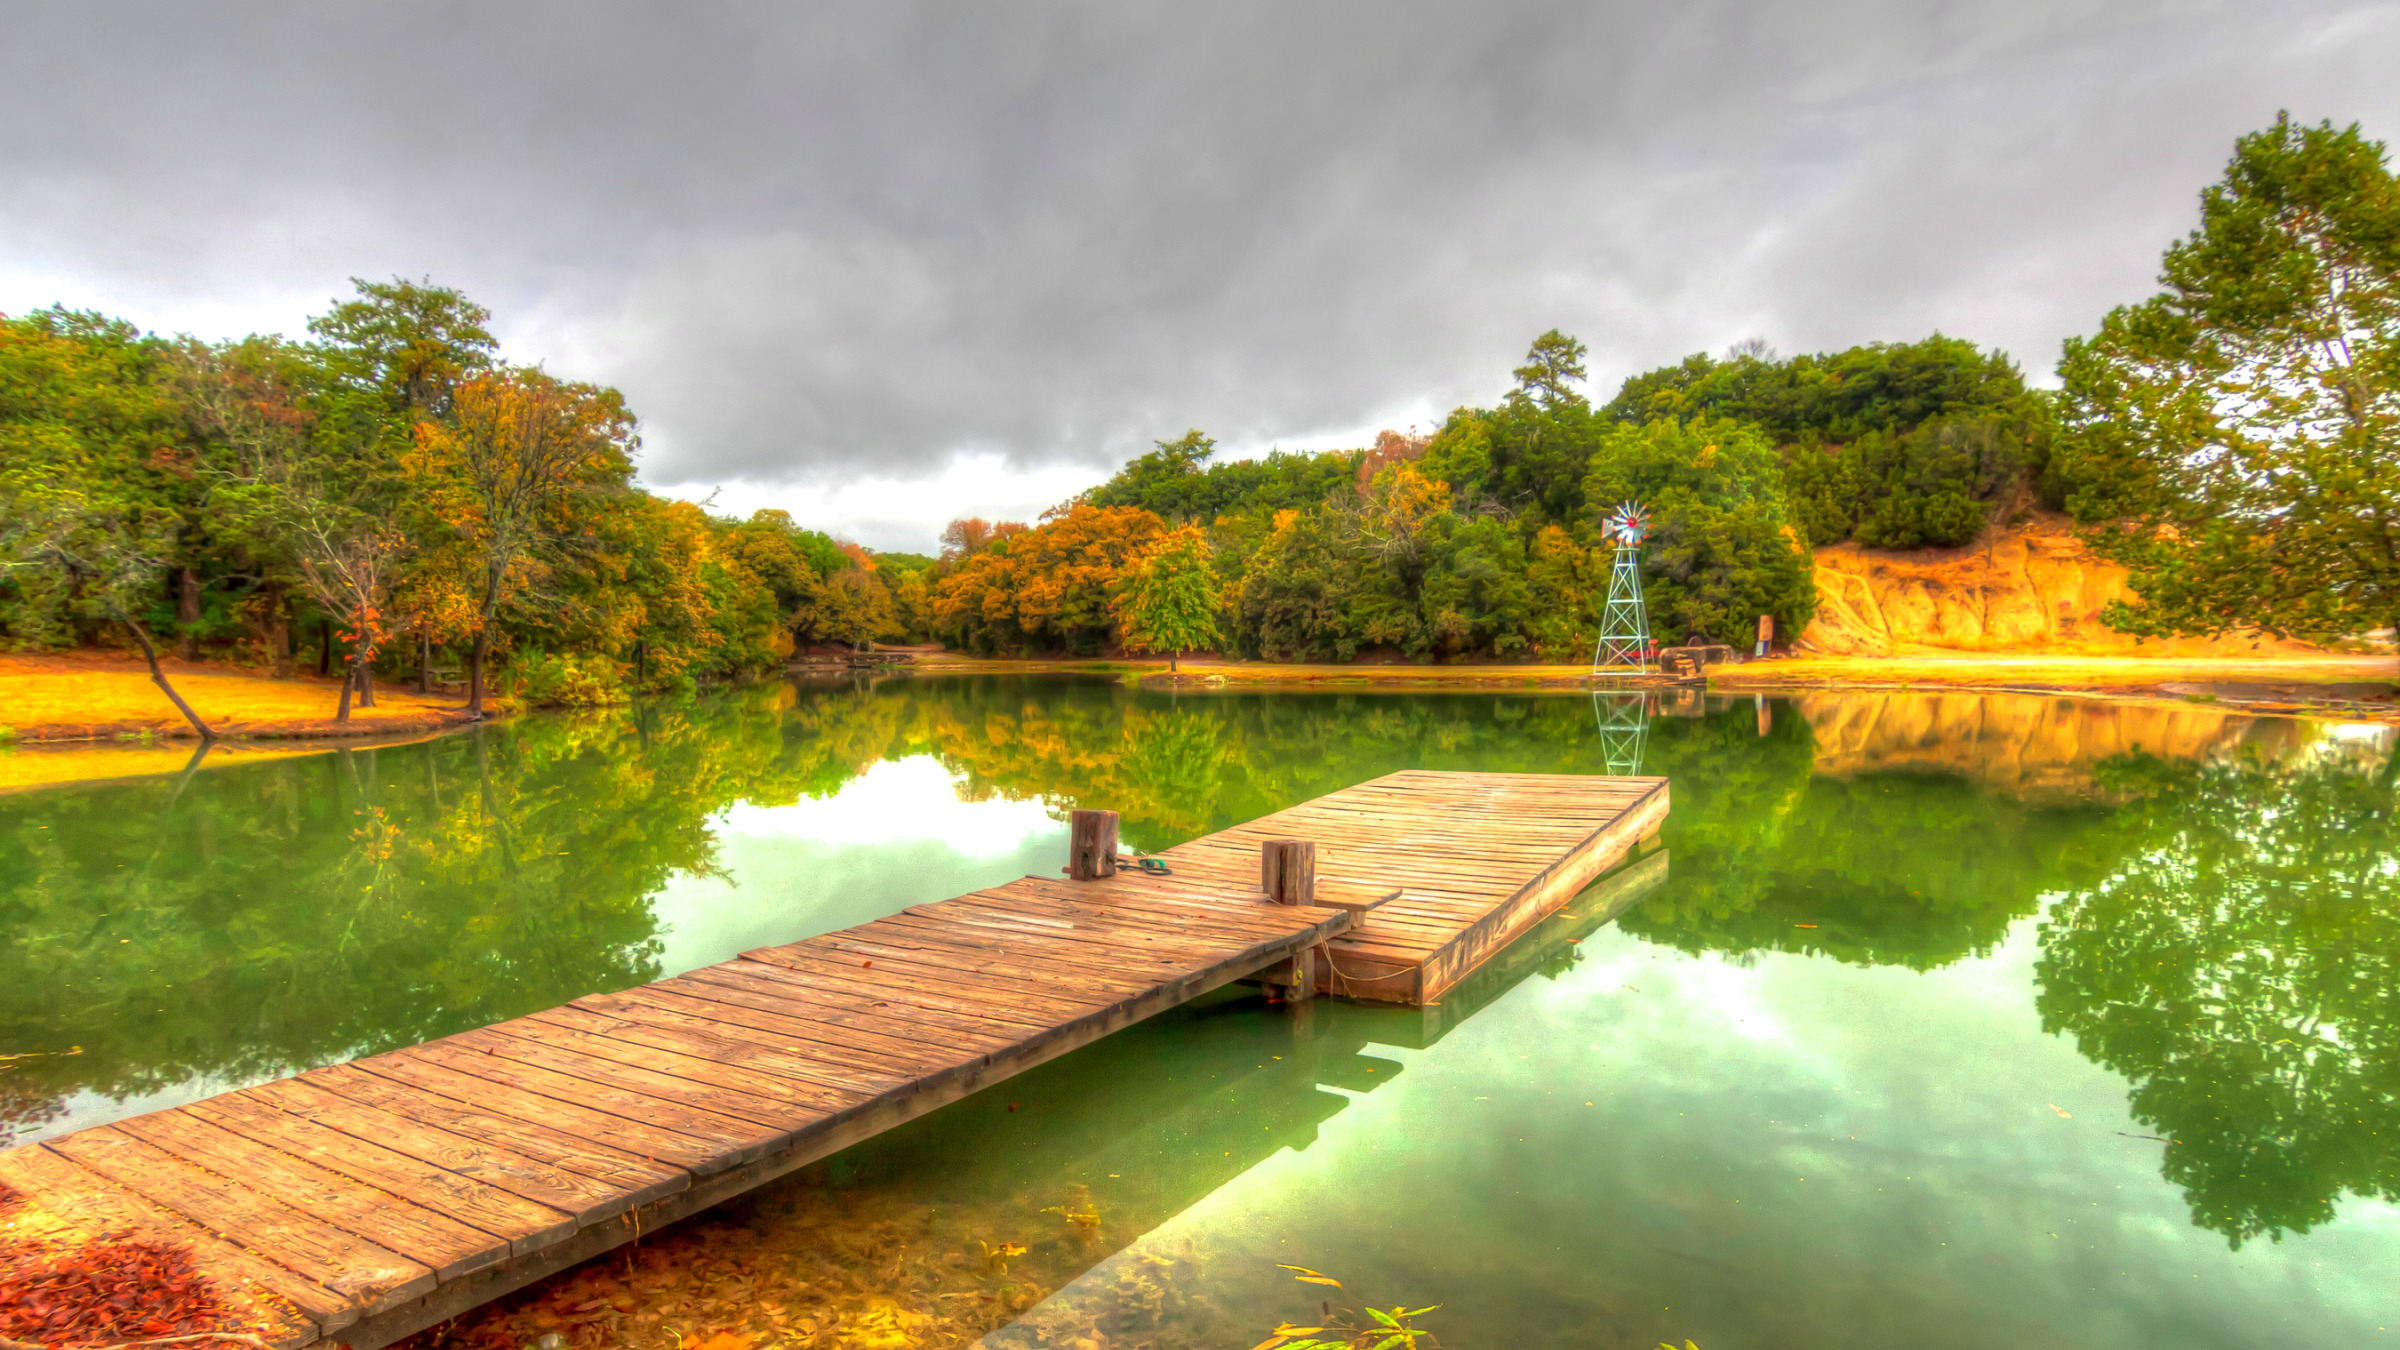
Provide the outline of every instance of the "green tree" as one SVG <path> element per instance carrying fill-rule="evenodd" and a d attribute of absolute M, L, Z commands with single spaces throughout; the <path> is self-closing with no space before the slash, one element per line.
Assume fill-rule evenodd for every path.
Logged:
<path fill-rule="evenodd" d="M 13 466 L 0 471 L 0 576 L 56 592 L 59 608 L 126 627 L 141 648 L 153 681 L 207 744 L 216 734 L 177 693 L 159 665 L 154 642 L 141 616 L 145 600 L 158 592 L 174 527 L 173 518 L 124 503 L 98 499 L 79 486 L 23 473 Z"/>
<path fill-rule="evenodd" d="M 1163 534 L 1128 567 L 1115 585 L 1115 613 L 1127 650 L 1137 652 L 1165 651 L 1170 657 L 1170 672 L 1175 672 L 1182 651 L 1213 646 L 1219 639 L 1215 575 L 1207 538 L 1197 527 L 1186 525 Z"/>
<path fill-rule="evenodd" d="M 2295 124 L 2286 113 L 2269 129 L 2240 138 L 2222 181 L 2201 193 L 2200 227 L 2165 252 L 2159 295 L 2110 312 L 2094 337 L 2069 341 L 2060 365 L 2067 436 L 2051 474 L 2054 488 L 2085 521 L 2122 520 L 2096 533 L 2096 547 L 2127 564 L 2139 604 L 2113 606 L 2108 621 L 2131 633 L 2213 635 L 2242 628 L 2318 640 L 2400 625 L 2400 191 L 2382 145 L 2351 127 Z"/>
<path fill-rule="evenodd" d="M 361 452 L 352 424 L 324 422 L 311 405 L 305 383 L 312 373 L 301 353 L 272 340 L 255 339 L 217 349 L 189 342 L 174 355 L 175 379 L 189 417 L 223 452 L 209 503 L 221 529 L 263 562 L 271 586 L 291 578 L 345 630 L 352 651 L 334 720 L 347 722 L 354 697 L 372 704 L 371 661 L 390 632 L 387 612 L 391 586 L 409 542 L 389 517 L 394 495 L 373 454 Z"/>
<path fill-rule="evenodd" d="M 458 385 L 493 368 L 497 359 L 497 343 L 487 329 L 491 314 L 456 290 L 398 278 L 383 284 L 352 278 L 358 296 L 309 321 L 309 330 L 321 340 L 326 363 L 336 388 L 360 397 L 365 405 L 403 434 L 414 421 L 446 417 Z M 406 447 L 395 443 L 393 454 Z"/>
<path fill-rule="evenodd" d="M 873 641 L 898 635 L 901 630 L 891 591 L 876 572 L 853 565 L 820 579 L 801 618 L 802 635 L 813 640 L 839 643 L 863 649 Z"/>
<path fill-rule="evenodd" d="M 1533 341 L 1524 364 L 1512 372 L 1518 382 L 1496 410 L 1458 409 L 1433 437 L 1418 467 L 1429 477 L 1449 484 L 1465 510 L 1494 509 L 1525 517 L 1533 523 L 1572 523 L 1585 513 L 1582 481 L 1601 429 L 1585 397 L 1571 386 L 1584 378 L 1584 344 L 1553 329 Z"/>
<path fill-rule="evenodd" d="M 152 635 L 175 632 L 189 648 L 225 612 L 221 597 L 205 592 L 228 568 L 206 503 L 210 490 L 204 451 L 186 427 L 165 370 L 169 345 L 125 322 L 96 314 L 50 309 L 15 318 L 0 316 L 0 471 L 19 475 L 24 484 L 71 484 L 88 505 L 119 518 L 139 517 L 144 550 L 163 567 L 158 595 L 125 597 Z M 0 580 L 0 642 L 50 646 L 91 639 L 92 610 L 74 606 L 74 589 L 40 585 L 36 570 Z"/>
<path fill-rule="evenodd" d="M 1530 347 L 1526 363 L 1511 372 L 1519 384 L 1510 399 L 1533 402 L 1548 412 L 1587 406 L 1582 395 L 1569 387 L 1570 382 L 1579 383 L 1586 379 L 1583 361 L 1588 349 L 1578 340 L 1552 329 L 1537 337 Z"/>
<path fill-rule="evenodd" d="M 1901 549 L 1965 544 L 1983 529 L 1995 510 L 2010 505 L 2048 461 L 2052 414 L 2045 394 L 2025 388 L 2021 373 L 2005 354 L 1937 333 L 1916 343 L 1875 344 L 1781 360 L 1756 351 L 1738 351 L 1721 361 L 1702 355 L 1629 379 L 1600 415 L 1604 421 L 1634 424 L 1709 416 L 1750 421 L 1782 449 L 1786 495 L 1793 521 L 1813 547 L 1854 539 L 1870 547 Z"/>
<path fill-rule="evenodd" d="M 1079 499 L 1097 508 L 1131 507 L 1151 512 L 1167 520 L 1207 524 L 1230 513 L 1268 518 L 1274 511 L 1316 505 L 1349 480 L 1361 453 L 1341 451 L 1312 454 L 1272 451 L 1265 456 L 1214 463 L 1215 442 L 1195 429 L 1177 440 L 1156 442 L 1156 448 L 1127 463 L 1115 476 Z M 957 541 L 944 540 L 961 556 L 979 550 L 965 545 L 978 521 L 961 521 L 954 524 L 970 532 Z"/>
<path fill-rule="evenodd" d="M 559 382 L 536 370 L 474 377 L 454 390 L 452 419 L 420 422 L 406 467 L 435 523 L 455 538 L 471 579 L 474 615 L 468 711 L 480 715 L 496 618 L 504 602 L 530 585 L 536 568 L 565 545 L 568 499 L 576 494 L 621 489 L 631 476 L 635 421 L 616 390 Z"/>
<path fill-rule="evenodd" d="M 1746 422 L 1702 416 L 1684 424 L 1671 420 L 1612 429 L 1591 461 L 1583 495 L 1595 502 L 1639 501 L 1651 507 L 1653 530 L 1644 555 L 1645 594 L 1654 631 L 1665 641 L 1741 640 L 1762 614 L 1774 615 L 1780 631 L 1801 632 L 1817 607 L 1812 561 L 1786 514 L 1779 460 L 1757 427 Z"/>

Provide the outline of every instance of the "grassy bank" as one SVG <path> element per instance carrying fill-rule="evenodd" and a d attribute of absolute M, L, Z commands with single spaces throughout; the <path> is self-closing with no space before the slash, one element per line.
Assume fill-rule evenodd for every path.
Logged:
<path fill-rule="evenodd" d="M 38 742 L 136 740 L 195 735 L 137 658 L 102 651 L 53 654 L 0 656 L 0 735 L 20 745 Z M 441 729 L 464 720 L 457 703 L 379 684 L 376 707 L 353 708 L 349 723 L 334 722 L 341 682 L 311 675 L 280 679 L 209 664 L 162 660 L 162 666 L 178 692 L 219 735 L 235 739 L 385 735 Z"/>

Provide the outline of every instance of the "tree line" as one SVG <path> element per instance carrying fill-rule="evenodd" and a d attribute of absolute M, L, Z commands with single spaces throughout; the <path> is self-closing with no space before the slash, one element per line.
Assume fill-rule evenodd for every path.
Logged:
<path fill-rule="evenodd" d="M 1197 431 L 1157 448 L 1031 529 L 984 527 L 947 557 L 929 627 L 951 642 L 987 652 L 1217 645 L 1251 658 L 1342 660 L 1379 650 L 1414 659 L 1537 657 L 1576 661 L 1592 648 L 1612 554 L 1599 520 L 1621 500 L 1647 503 L 1655 526 L 1642 563 L 1653 629 L 1663 641 L 1747 641 L 1759 616 L 1796 635 L 1816 608 L 1811 549 L 1848 542 L 1876 549 L 1956 548 L 2037 508 L 2068 513 L 2101 555 L 2127 566 L 2134 599 L 2111 606 L 2106 621 L 2137 636 L 2268 634 L 2321 642 L 2400 631 L 2400 188 L 2383 145 L 2351 127 L 2297 124 L 2287 116 L 2237 141 L 2222 180 L 2202 191 L 2199 227 L 2165 251 L 2157 295 L 2107 313 L 2095 335 L 2066 342 L 2055 391 L 2030 387 L 2008 356 L 1947 336 L 1781 359 L 1760 340 L 1637 375 L 1596 408 L 1583 394 L 1585 346 L 1557 330 L 1539 336 L 1498 406 L 1456 409 L 1429 437 L 1386 433 L 1371 450 L 1211 464 L 1212 442 Z M 1215 613 L 1177 617 L 1125 599 L 1119 572 L 1204 569 Z"/>
<path fill-rule="evenodd" d="M 865 642 L 889 628 L 890 589 L 864 580 L 875 559 L 770 509 L 736 521 L 634 487 L 637 422 L 619 392 L 504 361 L 488 329 L 489 314 L 452 289 L 398 280 L 357 283 L 357 294 L 309 322 L 307 341 L 268 336 L 218 343 L 145 334 L 124 320 L 55 308 L 0 320 L 0 644 L 39 649 L 129 638 L 157 663 L 157 646 L 244 654 L 287 676 L 313 652 L 321 672 L 342 674 L 336 720 L 375 697 L 372 675 L 461 678 L 471 710 L 483 710 L 497 664 L 505 660 L 509 693 L 530 701 L 602 702 L 636 686 L 655 689 L 780 667 L 799 642 Z"/>
<path fill-rule="evenodd" d="M 1783 358 L 1758 341 L 1636 375 L 1597 405 L 1586 394 L 1585 345 L 1556 330 L 1537 337 L 1501 401 L 1455 410 L 1430 434 L 1385 432 L 1371 448 L 1221 461 L 1202 431 L 1158 443 L 1106 482 L 1030 522 L 953 521 L 937 557 L 848 546 L 771 511 L 732 521 L 632 486 L 637 425 L 619 394 L 501 362 L 481 308 L 430 283 L 373 283 L 310 324 L 311 340 L 163 341 L 117 321 L 55 309 L 0 322 L 0 641 L 29 646 L 168 633 L 184 647 L 242 643 L 281 670 L 310 631 L 323 664 L 338 647 L 365 699 L 369 678 L 459 664 L 476 708 L 496 657 L 518 697 L 569 702 L 772 667 L 809 642 L 932 641 L 988 655 L 1220 652 L 1270 660 L 1582 660 L 1592 647 L 1613 554 L 1599 519 L 1622 500 L 1646 503 L 1654 526 L 1641 567 L 1658 638 L 1747 643 L 1761 615 L 1796 636 L 1814 613 L 1813 548 L 1956 548 L 2032 510 L 2066 511 L 2131 574 L 2136 599 L 2108 616 L 2122 630 L 2155 635 L 2257 631 L 2328 641 L 2400 624 L 2400 197 L 2383 148 L 2357 129 L 2279 121 L 2238 141 L 2223 180 L 2202 193 L 2200 227 L 2166 251 L 2159 293 L 2067 343 L 2056 390 L 2033 388 L 2008 356 L 1947 335 Z"/>

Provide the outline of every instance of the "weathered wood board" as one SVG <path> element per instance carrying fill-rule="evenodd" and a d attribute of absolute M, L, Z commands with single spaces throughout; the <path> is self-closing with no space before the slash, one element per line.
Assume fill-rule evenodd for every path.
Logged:
<path fill-rule="evenodd" d="M 1311 970 L 1327 992 L 1427 1003 L 1653 833 L 1666 810 L 1665 780 L 1410 772 L 1378 779 L 1167 851 L 1171 876 L 1129 870 L 1086 882 L 1033 877 L 458 1035 L 0 1152 L 0 1182 L 16 1193 L 0 1226 L 62 1240 L 126 1230 L 184 1248 L 267 1342 L 292 1348 L 325 1338 L 378 1347 L 1239 978 Z M 1272 905 L 1260 892 L 1260 842 L 1271 837 L 1315 841 L 1317 905 Z"/>

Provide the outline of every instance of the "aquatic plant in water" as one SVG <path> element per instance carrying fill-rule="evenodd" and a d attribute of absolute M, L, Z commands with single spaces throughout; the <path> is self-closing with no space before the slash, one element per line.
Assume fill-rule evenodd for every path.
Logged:
<path fill-rule="evenodd" d="M 1438 1343 L 1431 1332 L 1413 1325 L 1416 1318 L 1437 1310 L 1440 1304 L 1413 1309 L 1397 1306 L 1387 1309 L 1365 1307 L 1360 1309 L 1336 1308 L 1329 1299 L 1322 1302 L 1321 1326 L 1301 1326 L 1283 1323 L 1253 1350 L 1413 1350 Z M 1279 1268 L 1294 1271 L 1299 1282 L 1342 1290 L 1341 1281 L 1309 1268 L 1279 1263 Z"/>

